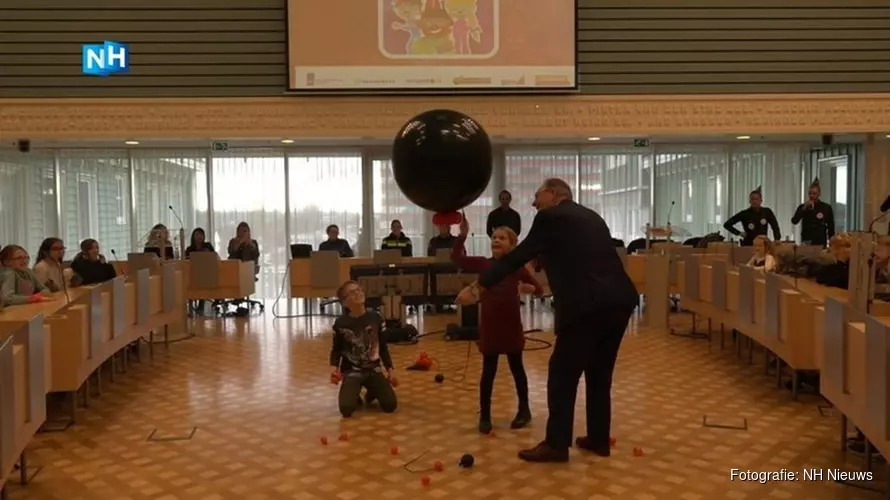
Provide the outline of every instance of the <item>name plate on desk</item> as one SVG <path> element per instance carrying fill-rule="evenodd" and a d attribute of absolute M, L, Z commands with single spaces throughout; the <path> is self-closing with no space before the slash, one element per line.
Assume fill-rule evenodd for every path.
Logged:
<path fill-rule="evenodd" d="M 720 260 L 715 260 L 711 262 L 712 274 L 712 303 L 715 308 L 722 311 L 727 309 L 727 302 L 726 298 L 727 286 L 727 263 Z"/>
<path fill-rule="evenodd" d="M 684 297 L 694 301 L 700 300 L 699 286 L 700 264 L 700 258 L 696 255 L 688 255 L 685 259 L 685 289 L 683 292 Z"/>
<path fill-rule="evenodd" d="M 739 304 L 739 314 L 743 323 L 750 325 L 754 324 L 754 288 L 755 270 L 749 266 L 741 266 L 738 268 L 739 274 L 739 279 L 738 283 L 739 289 L 739 294 L 738 298 Z"/>
<path fill-rule="evenodd" d="M 831 297 L 827 297 L 824 304 L 825 311 L 823 333 L 823 356 L 821 374 L 823 384 L 828 383 L 838 392 L 847 393 L 846 372 L 845 365 L 847 357 L 846 336 L 846 308 L 843 303 Z"/>
<path fill-rule="evenodd" d="M 151 276 L 148 269 L 140 269 L 135 273 L 136 291 L 136 324 L 143 324 L 147 322 L 149 316 L 150 298 L 150 280 Z"/>
<path fill-rule="evenodd" d="M 764 327 L 765 333 L 769 336 L 779 338 L 780 322 L 780 295 L 786 283 L 780 276 L 768 272 L 765 276 L 765 323 Z"/>
<path fill-rule="evenodd" d="M 890 370 L 888 366 L 890 362 L 890 328 L 887 324 L 872 317 L 868 317 L 866 321 L 866 373 L 865 377 L 866 387 L 866 396 L 865 407 L 870 428 L 879 433 L 878 439 L 885 441 L 890 437 L 890 395 Z"/>

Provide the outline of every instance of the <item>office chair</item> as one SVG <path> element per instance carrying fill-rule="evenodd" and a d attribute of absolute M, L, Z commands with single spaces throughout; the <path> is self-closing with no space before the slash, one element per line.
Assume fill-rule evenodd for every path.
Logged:
<path fill-rule="evenodd" d="M 245 297 L 240 299 L 218 301 L 214 303 L 214 307 L 220 316 L 227 317 L 245 317 L 250 316 L 252 312 L 256 311 L 260 314 L 264 313 L 265 306 L 261 301 L 253 299 L 249 297 Z M 250 255 L 248 256 L 242 255 L 240 250 L 234 256 L 230 254 L 230 257 L 239 258 L 238 260 L 254 262 L 254 282 L 258 281 L 258 275 L 260 267 L 259 260 L 259 245 L 254 239 L 254 245 L 256 245 L 257 252 L 256 256 Z M 246 257 L 256 257 L 254 258 L 244 258 Z"/>

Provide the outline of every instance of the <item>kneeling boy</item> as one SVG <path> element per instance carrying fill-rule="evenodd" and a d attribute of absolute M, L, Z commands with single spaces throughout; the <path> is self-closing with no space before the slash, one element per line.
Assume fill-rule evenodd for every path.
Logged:
<path fill-rule="evenodd" d="M 363 386 L 367 389 L 366 401 L 377 400 L 381 409 L 388 414 L 396 410 L 397 401 L 393 386 L 397 384 L 393 371 L 393 364 L 386 341 L 383 321 L 378 313 L 367 310 L 365 303 L 365 295 L 359 284 L 353 281 L 347 281 L 338 289 L 338 297 L 346 312 L 335 320 L 333 327 L 333 344 L 330 357 L 332 382 L 343 380 L 339 393 L 339 410 L 344 417 L 350 417 L 360 404 L 360 394 Z"/>

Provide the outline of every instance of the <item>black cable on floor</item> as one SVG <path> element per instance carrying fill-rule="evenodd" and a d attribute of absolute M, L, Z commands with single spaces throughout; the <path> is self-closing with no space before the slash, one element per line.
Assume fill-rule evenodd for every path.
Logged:
<path fill-rule="evenodd" d="M 336 317 L 339 315 L 321 312 L 316 314 L 310 313 L 288 315 L 282 315 L 278 313 L 278 308 L 280 301 L 285 293 L 288 282 L 290 267 L 288 264 L 280 290 L 272 306 L 273 319 L 291 319 L 313 317 Z"/>

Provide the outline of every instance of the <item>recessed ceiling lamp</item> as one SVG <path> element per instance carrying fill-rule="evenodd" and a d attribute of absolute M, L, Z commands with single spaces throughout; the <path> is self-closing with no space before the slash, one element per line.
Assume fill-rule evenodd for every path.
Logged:
<path fill-rule="evenodd" d="M 125 141 L 126 146 L 127 145 L 135 146 L 140 144 L 139 141 L 132 140 L 129 140 Z"/>
<path fill-rule="evenodd" d="M 291 139 L 284 139 L 280 141 L 282 142 L 280 143 L 285 144 L 293 144 L 295 141 Z"/>
<path fill-rule="evenodd" d="M 748 140 L 752 137 L 748 136 L 737 136 L 737 139 L 740 140 Z"/>
<path fill-rule="evenodd" d="M 890 139 L 890 134 L 887 134 L 885 137 L 889 139 Z"/>
<path fill-rule="evenodd" d="M 589 137 L 588 140 L 591 141 L 599 141 L 602 139 L 599 137 Z"/>

